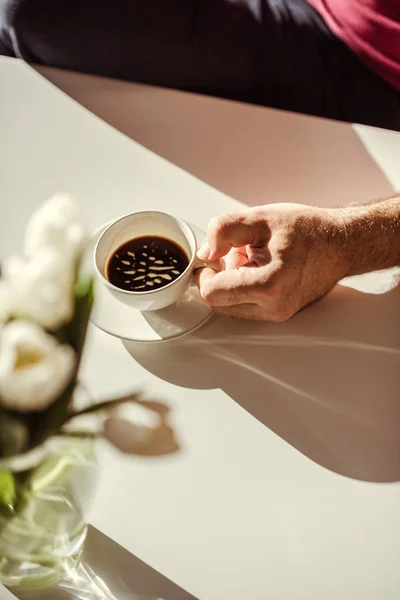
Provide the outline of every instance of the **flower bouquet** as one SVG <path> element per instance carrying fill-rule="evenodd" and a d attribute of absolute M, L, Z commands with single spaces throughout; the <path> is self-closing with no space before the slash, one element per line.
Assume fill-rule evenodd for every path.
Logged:
<path fill-rule="evenodd" d="M 56 584 L 77 565 L 86 535 L 85 513 L 95 487 L 97 465 L 94 449 L 94 438 L 102 435 L 124 452 L 142 455 L 164 454 L 175 451 L 178 447 L 168 421 L 168 409 L 163 403 L 147 401 L 134 394 L 93 404 L 84 388 L 78 381 L 79 366 L 83 350 L 91 307 L 94 300 L 92 276 L 82 274 L 82 262 L 85 245 L 85 237 L 75 200 L 65 195 L 57 195 L 41 206 L 30 220 L 26 231 L 22 256 L 9 257 L 2 262 L 0 282 L 0 583 L 11 588 L 38 590 Z M 139 425 L 115 413 L 120 405 L 127 402 L 134 403 L 156 414 L 156 423 L 151 426 Z M 88 426 L 87 418 L 95 413 L 99 415 Z M 85 416 L 85 430 L 80 426 Z"/>

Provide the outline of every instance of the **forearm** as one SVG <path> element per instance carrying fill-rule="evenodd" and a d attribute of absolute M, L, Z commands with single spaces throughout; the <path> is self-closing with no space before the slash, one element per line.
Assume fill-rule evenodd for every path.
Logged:
<path fill-rule="evenodd" d="M 400 265 L 400 196 L 398 195 L 390 199 L 379 201 L 363 206 L 353 206 L 331 210 L 338 227 L 337 239 L 339 250 L 343 256 L 347 275 L 355 275 L 376 270 L 388 268 Z"/>

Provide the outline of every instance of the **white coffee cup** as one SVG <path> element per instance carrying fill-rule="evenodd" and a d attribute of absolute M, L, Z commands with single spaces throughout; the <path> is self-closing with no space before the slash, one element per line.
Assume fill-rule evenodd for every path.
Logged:
<path fill-rule="evenodd" d="M 195 234 L 186 222 L 169 214 L 154 210 L 149 210 L 128 214 L 114 221 L 105 228 L 97 242 L 94 253 L 94 262 L 95 270 L 100 280 L 117 299 L 127 305 L 142 311 L 151 311 L 158 310 L 175 303 L 181 298 L 193 282 L 193 273 L 195 268 L 205 265 L 196 259 L 197 243 Z M 184 272 L 173 281 L 160 288 L 143 292 L 124 290 L 113 285 L 107 278 L 108 263 L 117 249 L 129 240 L 145 236 L 157 236 L 166 238 L 174 242 L 183 249 L 190 261 Z"/>

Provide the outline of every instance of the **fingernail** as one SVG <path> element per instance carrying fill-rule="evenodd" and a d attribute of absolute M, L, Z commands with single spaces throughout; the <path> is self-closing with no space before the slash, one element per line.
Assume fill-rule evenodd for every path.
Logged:
<path fill-rule="evenodd" d="M 206 241 L 200 246 L 200 247 L 197 252 L 197 255 L 200 260 L 204 260 L 204 261 L 208 260 L 211 253 L 211 249 Z"/>

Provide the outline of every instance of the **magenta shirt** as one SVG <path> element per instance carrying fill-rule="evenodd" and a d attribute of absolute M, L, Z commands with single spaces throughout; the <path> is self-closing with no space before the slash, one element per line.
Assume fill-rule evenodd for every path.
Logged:
<path fill-rule="evenodd" d="M 333 33 L 338 37 L 369 67 L 393 86 L 400 90 L 400 0 L 308 0 L 311 5 L 319 12 Z"/>

